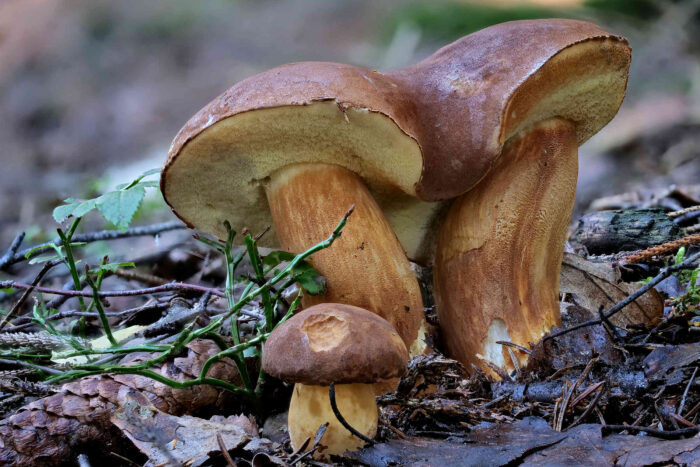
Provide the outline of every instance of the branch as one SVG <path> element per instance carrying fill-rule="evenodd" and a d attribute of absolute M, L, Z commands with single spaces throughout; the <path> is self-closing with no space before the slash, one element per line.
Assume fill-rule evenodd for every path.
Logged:
<path fill-rule="evenodd" d="M 16 236 L 12 242 L 6 253 L 0 258 L 0 270 L 4 269 L 4 266 L 9 263 L 9 262 L 15 255 L 25 237 L 25 232 L 22 232 Z"/>
<path fill-rule="evenodd" d="M 201 293 L 208 293 L 220 297 L 225 297 L 225 295 L 220 289 L 185 283 L 176 282 L 172 282 L 163 285 L 154 287 L 128 290 L 100 291 L 96 294 L 100 297 L 109 297 L 132 296 L 151 294 L 172 291 L 191 291 Z M 35 287 L 29 284 L 12 281 L 0 281 L 0 288 L 5 288 L 32 289 L 38 292 L 49 294 L 73 297 L 93 297 L 92 291 L 58 289 L 46 287 Z"/>
<path fill-rule="evenodd" d="M 26 288 L 24 293 L 9 312 L 0 323 L 0 330 L 2 330 L 9 321 L 17 312 L 48 271 L 61 262 L 58 260 L 53 260 L 44 264 L 42 268 L 28 288 Z"/>
<path fill-rule="evenodd" d="M 623 300 L 619 302 L 603 314 L 601 318 L 584 322 L 577 325 L 557 332 L 544 337 L 543 342 L 564 335 L 581 328 L 601 324 L 633 302 L 642 295 L 667 278 L 675 272 L 682 270 L 696 268 L 695 262 L 700 260 L 700 252 L 688 257 L 680 263 L 675 265 L 669 266 L 663 269 L 649 282 Z"/>
<path fill-rule="evenodd" d="M 187 228 L 181 221 L 171 221 L 148 226 L 134 227 L 124 231 L 114 230 L 106 230 L 88 233 L 74 235 L 71 240 L 73 242 L 82 242 L 87 243 L 140 236 L 150 236 L 159 234 L 163 232 Z M 19 251 L 17 251 L 25 235 L 20 234 L 13 242 L 7 252 L 0 260 L 0 270 L 5 270 L 10 266 L 52 249 L 51 243 L 61 247 L 62 243 L 61 238 L 57 238 L 52 241 Z M 32 253 L 29 258 L 25 256 L 32 251 Z"/>

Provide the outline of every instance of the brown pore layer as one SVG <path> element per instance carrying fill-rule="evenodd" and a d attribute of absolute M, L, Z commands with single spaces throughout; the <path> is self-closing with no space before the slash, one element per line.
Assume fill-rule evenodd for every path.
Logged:
<path fill-rule="evenodd" d="M 286 381 L 308 385 L 319 385 L 361 383 L 369 384 L 388 379 L 402 376 L 407 370 L 408 352 L 400 337 L 388 322 L 375 314 L 354 306 L 328 303 L 311 307 L 294 316 L 273 331 L 266 342 L 262 365 L 264 370 L 273 376 Z"/>
<path fill-rule="evenodd" d="M 514 368 L 505 347 L 495 341 L 509 341 L 524 346 L 540 340 L 543 334 L 559 323 L 558 282 L 566 233 L 574 200 L 577 175 L 577 144 L 574 124 L 560 119 L 551 119 L 522 132 L 521 136 L 506 145 L 501 164 L 474 189 L 458 198 L 453 204 L 440 231 L 435 266 L 435 293 L 439 318 L 448 354 L 466 365 L 472 363 L 485 368 L 476 355 L 483 356 L 503 368 Z M 527 361 L 522 353 L 520 363 Z"/>
<path fill-rule="evenodd" d="M 320 164 L 306 164 L 284 169 L 273 177 L 267 191 L 270 208 L 282 249 L 298 254 L 327 238 L 337 222 L 353 204 L 355 208 L 340 237 L 332 247 L 314 254 L 309 262 L 327 279 L 328 291 L 322 296 L 305 296 L 303 303 L 305 307 L 324 302 L 349 304 L 374 312 L 389 322 L 399 334 L 412 355 L 423 353 L 425 346 L 423 306 L 420 287 L 400 244 L 378 205 L 358 175 L 340 166 Z"/>

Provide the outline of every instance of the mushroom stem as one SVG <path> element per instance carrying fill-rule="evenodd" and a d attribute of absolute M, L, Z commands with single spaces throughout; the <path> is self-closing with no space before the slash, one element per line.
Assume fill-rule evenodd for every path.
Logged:
<path fill-rule="evenodd" d="M 305 296 L 303 303 L 305 307 L 324 302 L 337 302 L 361 307 L 380 315 L 394 326 L 412 355 L 423 353 L 425 349 L 423 304 L 419 285 L 402 247 L 378 205 L 359 176 L 351 171 L 339 166 L 324 164 L 299 164 L 286 167 L 274 173 L 267 189 L 267 196 L 278 239 L 283 249 L 297 253 L 324 239 L 351 205 L 356 206 L 353 216 L 342 232 L 342 237 L 330 248 L 314 254 L 311 263 L 328 280 L 328 292 L 321 297 Z"/>
<path fill-rule="evenodd" d="M 558 300 L 558 283 L 567 229 L 573 207 L 577 177 L 577 143 L 575 126 L 567 120 L 550 119 L 522 131 L 506 143 L 498 166 L 473 189 L 455 200 L 439 233 L 436 255 L 434 285 L 439 318 L 448 354 L 465 364 L 474 364 L 491 373 L 482 357 L 505 369 L 513 369 L 514 365 L 506 348 L 496 341 L 507 341 L 524 346 L 537 341 L 554 326 L 560 323 Z M 527 354 L 519 352 L 517 357 L 521 366 L 527 362 Z"/>
<path fill-rule="evenodd" d="M 331 454 L 337 455 L 363 447 L 366 441 L 371 439 L 377 434 L 378 413 L 373 384 L 340 384 L 334 387 L 337 405 L 336 409 L 342 411 L 345 420 L 356 432 L 350 432 L 337 417 L 330 403 L 329 387 L 297 383 L 294 387 L 288 415 L 288 427 L 292 446 L 295 451 L 309 438 L 313 438 L 319 427 L 325 423 L 329 424 L 321 441 L 318 451 L 314 454 L 314 458 L 324 458 Z"/>

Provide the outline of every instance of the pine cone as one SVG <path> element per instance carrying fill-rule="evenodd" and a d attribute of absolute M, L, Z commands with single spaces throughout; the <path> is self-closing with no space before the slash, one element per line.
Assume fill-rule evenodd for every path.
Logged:
<path fill-rule="evenodd" d="M 176 415 L 188 414 L 204 408 L 222 409 L 230 399 L 230 394 L 209 385 L 199 385 L 184 390 L 172 388 L 149 378 L 135 375 L 100 375 L 65 384 L 60 388 L 58 393 L 35 401 L 21 408 L 13 415 L 0 422 L 0 465 L 32 466 L 37 465 L 47 466 L 60 465 L 71 462 L 74 450 L 83 444 L 97 442 L 104 446 L 109 444 L 116 432 L 110 421 L 110 415 L 126 401 L 129 393 L 140 390 L 157 409 Z M 182 381 L 195 378 L 206 360 L 220 351 L 211 341 L 193 341 L 188 346 L 187 355 L 162 365 L 158 373 L 178 381 Z M 237 385 L 242 384 L 232 360 L 222 359 L 210 368 L 208 375 Z M 153 354 L 129 354 L 121 363 L 127 364 L 147 360 Z"/>

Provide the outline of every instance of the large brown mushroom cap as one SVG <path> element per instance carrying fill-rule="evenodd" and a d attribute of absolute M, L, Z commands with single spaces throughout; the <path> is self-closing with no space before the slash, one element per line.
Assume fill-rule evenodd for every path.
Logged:
<path fill-rule="evenodd" d="M 544 19 L 507 22 L 481 30 L 448 45 L 415 66 L 387 74 L 411 91 L 411 99 L 419 109 L 420 128 L 416 137 L 420 143 L 424 154 L 424 165 L 421 179 L 416 189 L 418 196 L 426 200 L 439 200 L 451 198 L 468 191 L 495 165 L 507 140 L 521 130 L 543 120 L 558 117 L 574 122 L 579 145 L 601 129 L 616 113 L 624 98 L 632 50 L 624 38 L 610 34 L 592 23 L 563 19 Z"/>
<path fill-rule="evenodd" d="M 262 365 L 266 372 L 285 381 L 310 385 L 362 383 L 368 384 L 402 376 L 407 371 L 408 352 L 401 338 L 389 323 L 377 315 L 361 308 L 348 305 L 328 303 L 311 307 L 295 315 L 272 332 L 265 345 Z"/>
<path fill-rule="evenodd" d="M 222 223 L 227 219 L 235 229 L 246 227 L 255 232 L 272 225 L 265 190 L 273 173 L 289 165 L 306 163 L 337 164 L 357 173 L 369 186 L 390 221 L 407 222 L 416 216 L 405 212 L 417 203 L 415 187 L 421 173 L 422 157 L 417 141 L 412 137 L 415 108 L 405 91 L 384 74 L 364 68 L 329 62 L 304 62 L 284 65 L 253 76 L 235 85 L 199 111 L 180 131 L 172 143 L 161 179 L 161 190 L 175 213 L 189 225 L 224 238 L 226 233 Z M 261 244 L 271 246 L 278 245 L 274 228 Z"/>
<path fill-rule="evenodd" d="M 413 67 L 385 74 L 360 67 L 331 63 L 308 62 L 283 65 L 240 82 L 203 108 L 187 123 L 173 141 L 160 183 L 165 198 L 176 214 L 191 226 L 224 238 L 223 221 L 229 220 L 235 229 L 246 227 L 257 232 L 272 224 L 265 193 L 271 174 L 287 165 L 301 163 L 340 164 L 363 177 L 411 259 L 425 259 L 431 247 L 432 222 L 442 204 L 429 202 L 450 199 L 471 189 L 495 165 L 506 141 L 520 130 L 547 118 L 560 117 L 575 122 L 579 145 L 612 119 L 624 97 L 631 50 L 625 40 L 587 22 L 559 19 L 508 22 L 487 28 L 452 43 Z M 262 240 L 268 245 L 277 245 L 274 231 Z"/>

